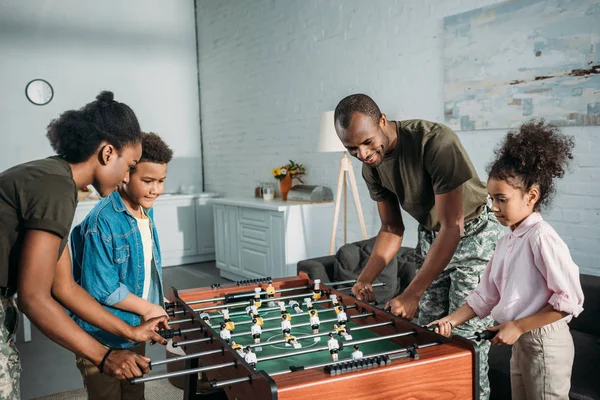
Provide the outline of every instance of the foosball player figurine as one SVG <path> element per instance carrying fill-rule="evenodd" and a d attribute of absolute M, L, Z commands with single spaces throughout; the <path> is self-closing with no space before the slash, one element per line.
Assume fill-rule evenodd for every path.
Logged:
<path fill-rule="evenodd" d="M 341 323 L 339 326 L 336 324 L 333 325 L 333 329 L 341 336 L 344 337 L 345 340 L 352 340 L 352 337 L 348 332 L 346 328 L 345 323 Z"/>
<path fill-rule="evenodd" d="M 257 308 L 261 307 L 262 302 L 261 301 L 261 296 L 262 288 L 258 287 L 254 289 L 255 292 L 253 305 L 257 307 Z"/>
<path fill-rule="evenodd" d="M 351 355 L 353 361 L 359 360 L 363 358 L 363 352 L 359 350 L 359 345 L 354 345 L 354 350 Z"/>
<path fill-rule="evenodd" d="M 273 300 L 275 293 L 275 289 L 272 284 L 272 280 L 271 282 L 270 280 L 266 289 L 267 295 L 267 299 L 269 300 L 268 305 L 270 307 L 275 307 L 275 303 Z"/>
<path fill-rule="evenodd" d="M 230 342 L 231 336 L 231 331 L 227 329 L 227 326 L 225 322 L 221 322 L 220 327 L 220 337 L 228 343 Z"/>
<path fill-rule="evenodd" d="M 330 297 L 331 302 L 334 307 L 338 305 L 339 303 L 337 299 L 337 295 L 333 294 L 332 294 L 328 297 Z"/>
<path fill-rule="evenodd" d="M 286 341 L 287 339 L 286 346 L 292 345 L 295 349 L 303 348 L 301 344 L 297 342 L 295 337 L 289 334 L 285 336 Z"/>
<path fill-rule="evenodd" d="M 337 319 L 339 324 L 347 322 L 347 315 L 345 311 L 345 307 L 342 305 L 339 305 L 335 306 L 335 311 L 337 315 Z"/>
<path fill-rule="evenodd" d="M 296 313 L 302 313 L 302 308 L 301 310 L 300 306 L 298 302 L 294 300 L 290 300 L 289 305 L 293 308 Z"/>
<path fill-rule="evenodd" d="M 257 324 L 262 327 L 264 324 L 263 318 L 259 316 L 258 309 L 256 306 L 250 306 L 250 311 L 249 315 L 251 316 L 253 320 L 256 320 Z"/>
<path fill-rule="evenodd" d="M 223 317 L 227 328 L 229 331 L 233 331 L 235 329 L 235 325 L 233 321 L 231 321 L 229 314 L 229 310 L 227 309 L 223 309 L 222 312 Z"/>
<path fill-rule="evenodd" d="M 316 301 L 320 299 L 322 294 L 321 290 L 320 289 L 320 283 L 321 283 L 320 279 L 315 279 L 314 282 L 314 287 L 313 292 L 312 299 Z"/>
<path fill-rule="evenodd" d="M 304 302 L 306 306 L 309 311 L 314 309 L 314 307 L 312 303 L 312 299 L 307 297 L 308 298 L 304 298 Z"/>
<path fill-rule="evenodd" d="M 309 322 L 311 326 L 313 333 L 315 334 L 319 333 L 320 319 L 319 319 L 317 310 L 313 309 L 309 311 Z M 315 337 L 314 340 L 316 342 L 320 341 L 320 337 Z"/>
<path fill-rule="evenodd" d="M 244 357 L 245 361 L 254 369 L 255 369 L 257 362 L 257 358 L 255 353 L 253 353 L 250 346 L 246 346 L 245 351 L 246 353 Z"/>
<path fill-rule="evenodd" d="M 285 314 L 281 316 L 282 321 L 281 324 L 282 333 L 285 339 L 291 332 L 291 323 L 289 319 L 288 318 L 288 314 Z"/>
<path fill-rule="evenodd" d="M 253 337 L 254 341 L 255 345 L 256 344 L 260 343 L 261 333 L 262 335 L 262 329 L 257 320 L 255 319 L 252 320 L 253 324 L 251 327 L 251 333 Z M 260 351 L 263 349 L 260 347 L 256 347 L 255 351 Z"/>
<path fill-rule="evenodd" d="M 244 355 L 244 353 L 242 345 L 237 343 L 234 341 L 232 341 L 231 344 L 232 349 L 236 351 L 237 353 L 243 357 Z"/>
<path fill-rule="evenodd" d="M 210 320 L 210 315 L 206 312 L 202 312 L 199 316 L 202 320 L 208 323 Z"/>
<path fill-rule="evenodd" d="M 339 343 L 334 337 L 334 333 L 330 332 L 329 334 L 328 347 L 330 353 L 333 361 L 338 361 Z"/>
<path fill-rule="evenodd" d="M 287 311 L 285 305 L 286 304 L 282 301 L 281 301 L 277 304 L 279 305 L 282 317 L 285 315 L 287 316 L 288 321 L 291 321 L 291 316 Z"/>

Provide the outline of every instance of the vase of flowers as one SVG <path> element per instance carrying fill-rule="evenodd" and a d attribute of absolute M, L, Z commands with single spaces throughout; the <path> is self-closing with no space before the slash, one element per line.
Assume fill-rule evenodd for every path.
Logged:
<path fill-rule="evenodd" d="M 275 168 L 271 171 L 273 176 L 278 180 L 279 180 L 282 199 L 285 201 L 287 200 L 287 195 L 293 184 L 293 179 L 296 179 L 302 183 L 303 182 L 301 177 L 305 174 L 305 169 L 302 164 L 298 164 L 292 160 L 289 160 L 289 163 L 279 167 Z"/>

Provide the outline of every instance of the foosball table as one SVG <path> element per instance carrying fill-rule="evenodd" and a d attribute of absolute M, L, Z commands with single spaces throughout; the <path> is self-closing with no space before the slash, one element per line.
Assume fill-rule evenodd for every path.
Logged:
<path fill-rule="evenodd" d="M 163 336 L 173 339 L 173 346 L 181 348 L 186 354 L 153 363 L 153 365 L 185 361 L 183 370 L 133 379 L 131 383 L 185 376 L 184 400 L 205 398 L 197 393 L 199 376 L 213 388 L 222 388 L 228 399 L 264 399 L 295 400 L 320 398 L 329 399 L 478 399 L 479 367 L 478 346 L 472 341 L 486 339 L 485 331 L 470 338 L 444 337 L 351 296 L 350 290 L 354 281 L 337 282 L 324 285 L 301 272 L 297 277 L 243 281 L 224 286 L 216 284 L 210 287 L 182 290 L 171 288 L 169 309 L 171 330 L 162 332 Z"/>

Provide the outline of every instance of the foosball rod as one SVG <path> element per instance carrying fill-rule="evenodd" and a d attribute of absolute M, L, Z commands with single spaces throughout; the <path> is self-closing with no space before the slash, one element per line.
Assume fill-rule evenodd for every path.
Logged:
<path fill-rule="evenodd" d="M 236 366 L 239 362 L 235 361 L 231 362 L 184 370 L 146 377 L 136 378 L 129 380 L 130 383 L 139 383 L 174 377 L 179 376 L 196 374 L 210 370 L 223 368 L 232 366 Z M 322 346 L 305 350 L 279 354 L 256 359 L 257 363 L 282 358 L 292 357 L 298 355 L 308 354 L 320 351 L 329 350 L 328 346 Z M 353 346 L 359 344 L 368 343 L 383 340 L 391 339 L 405 335 L 405 332 L 383 336 L 360 340 L 346 342 L 343 346 Z"/>
<path fill-rule="evenodd" d="M 188 305 L 191 305 L 209 302 L 218 301 L 222 301 L 230 299 L 242 298 L 255 296 L 255 293 L 249 293 L 232 294 L 228 296 L 214 297 L 214 298 L 198 300 L 187 302 Z M 312 285 L 308 285 L 290 288 L 280 289 L 276 289 L 273 293 L 281 293 L 293 291 L 295 290 L 312 289 L 314 288 L 314 284 L 310 284 Z M 352 284 L 356 283 L 356 280 L 347 280 L 345 281 L 333 282 L 327 283 L 327 286 L 335 286 L 347 284 Z M 262 291 L 259 295 L 268 295 L 268 292 Z"/>
<path fill-rule="evenodd" d="M 245 301 L 246 302 L 242 302 L 226 304 L 217 305 L 209 307 L 194 309 L 196 313 L 205 311 L 236 307 L 240 307 L 247 306 L 249 302 Z M 262 299 L 262 300 L 278 302 L 277 301 L 299 298 L 302 297 L 309 297 L 312 295 L 309 293 L 305 293 L 301 294 L 288 296 L 277 297 L 270 299 Z M 382 282 L 372 284 L 372 287 L 386 286 L 386 283 Z M 349 287 L 348 288 L 344 288 L 336 289 L 339 291 L 348 290 L 352 289 Z M 186 304 L 193 304 L 190 302 L 186 302 Z"/>
<path fill-rule="evenodd" d="M 177 342 L 173 342 L 173 347 L 178 347 L 182 346 L 201 342 L 206 341 L 206 337 L 201 339 L 195 339 L 184 341 Z M 361 318 L 369 317 L 375 315 L 372 313 L 363 314 L 353 315 L 349 316 L 350 319 Z M 196 331 L 200 331 L 204 328 L 188 328 L 190 329 L 181 330 L 181 333 L 186 333 Z M 281 331 L 281 327 L 277 328 L 269 328 L 261 330 L 263 333 L 268 332 Z M 337 318 L 328 319 L 320 321 L 321 325 L 325 323 L 334 322 L 338 322 Z M 250 334 L 247 331 L 242 333 L 236 333 L 231 335 L 231 337 L 238 337 Z M 310 322 L 306 322 L 308 323 L 304 323 L 293 325 L 292 328 L 296 327 L 311 326 Z"/>
<path fill-rule="evenodd" d="M 211 383 L 211 388 L 218 388 L 228 386 L 237 383 L 241 383 L 251 381 L 252 377 L 245 377 Z M 411 349 L 407 348 L 402 348 L 398 349 L 385 352 L 366 355 L 363 358 L 365 359 L 384 356 L 392 356 L 398 354 L 408 353 Z M 344 364 L 342 363 L 353 361 L 352 358 L 347 358 L 341 360 L 312 365 L 303 368 L 303 370 L 322 368 L 332 365 Z M 294 372 L 289 367 L 288 369 L 271 373 L 269 373 L 269 376 L 275 376 Z M 414 349 L 424 348 L 439 345 L 439 342 L 430 343 L 419 345 L 415 345 Z"/>
<path fill-rule="evenodd" d="M 153 366 L 171 363 L 188 359 L 198 358 L 204 356 L 223 352 L 221 348 L 216 350 L 207 351 L 196 353 L 188 354 L 157 361 L 151 364 Z M 242 348 L 249 347 L 253 348 L 258 347 L 263 347 L 286 343 L 287 339 L 279 340 L 261 343 L 254 343 L 246 345 L 242 345 Z M 380 327 L 384 326 L 393 325 L 393 320 L 388 322 L 379 323 L 368 325 L 361 325 L 352 328 L 351 332 L 367 329 Z M 320 333 L 303 336 L 295 337 L 295 341 L 305 340 L 317 337 L 325 336 L 329 335 L 330 331 L 326 331 Z M 416 333 L 416 331 L 408 331 L 410 332 L 405 332 L 407 336 Z M 210 338 L 204 338 L 203 341 L 208 341 Z"/>
<path fill-rule="evenodd" d="M 245 321 L 235 322 L 235 326 L 253 324 L 252 320 L 249 320 Z M 268 321 L 281 320 L 281 316 L 276 316 L 278 317 L 273 317 L 263 318 L 263 321 Z M 309 313 L 307 312 L 303 312 L 299 313 L 289 314 L 295 317 L 299 317 L 309 315 Z M 335 311 L 334 307 L 333 308 L 325 309 L 320 311 L 320 313 L 331 312 Z M 354 305 L 347 306 L 346 309 L 352 309 L 357 308 L 357 304 L 352 304 Z M 210 325 L 211 328 L 216 329 L 220 327 L 220 323 L 215 325 Z"/>

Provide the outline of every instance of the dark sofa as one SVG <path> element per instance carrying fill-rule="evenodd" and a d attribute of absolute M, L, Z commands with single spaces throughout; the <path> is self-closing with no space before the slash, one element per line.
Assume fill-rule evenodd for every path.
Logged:
<path fill-rule="evenodd" d="M 578 318 L 574 318 L 570 324 L 575 346 L 575 357 L 572 376 L 570 398 L 576 400 L 600 400 L 600 277 L 588 275 L 581 275 L 581 281 L 585 297 L 584 310 Z M 490 369 L 489 375 L 491 387 L 491 400 L 511 400 L 509 364 L 512 349 L 508 346 L 492 346 L 489 357 Z M 298 272 L 305 272 L 313 279 L 320 279 L 324 283 L 335 281 L 334 266 L 336 256 L 325 256 L 300 261 L 297 265 Z M 414 276 L 414 265 L 409 265 L 406 270 L 407 278 L 402 281 L 402 291 Z M 403 247 L 399 254 L 409 254 L 413 249 Z M 357 242 L 360 246 L 364 241 Z"/>

